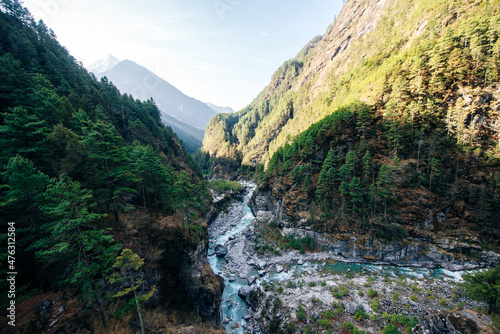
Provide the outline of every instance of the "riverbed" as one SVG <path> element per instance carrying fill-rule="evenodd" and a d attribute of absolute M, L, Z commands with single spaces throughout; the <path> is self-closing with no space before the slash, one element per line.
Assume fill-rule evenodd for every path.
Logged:
<path fill-rule="evenodd" d="M 416 286 L 420 283 L 427 282 L 418 289 L 444 284 L 449 291 L 454 282 L 460 281 L 464 272 L 452 272 L 447 270 L 358 263 L 347 263 L 337 256 L 325 252 L 302 254 L 295 250 L 283 252 L 279 255 L 269 254 L 258 256 L 253 252 L 255 223 L 255 218 L 250 209 L 248 203 L 256 187 L 253 183 L 243 183 L 246 189 L 243 201 L 236 201 L 230 204 L 226 212 L 222 212 L 209 227 L 210 241 L 210 250 L 208 260 L 213 270 L 224 278 L 225 288 L 223 294 L 222 310 L 224 327 L 228 333 L 261 333 L 259 325 L 246 304 L 238 295 L 239 289 L 247 285 L 264 286 L 280 286 L 276 293 L 286 300 L 290 309 L 294 310 L 294 304 L 307 300 L 308 296 L 323 303 L 336 302 L 329 292 L 342 284 L 346 283 L 346 279 L 358 277 L 356 281 L 351 281 L 351 289 L 357 289 L 355 299 L 361 304 L 362 284 L 367 285 L 367 278 L 380 277 L 380 289 L 392 291 L 384 285 L 391 278 L 405 281 Z M 214 249 L 216 245 L 225 245 L 228 254 L 221 258 L 216 255 Z M 295 289 L 283 289 L 286 284 Z M 370 305 L 365 303 L 365 309 L 369 310 Z"/>

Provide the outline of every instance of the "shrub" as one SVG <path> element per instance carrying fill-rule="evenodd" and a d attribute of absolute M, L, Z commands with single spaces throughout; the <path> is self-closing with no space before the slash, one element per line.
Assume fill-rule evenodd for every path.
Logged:
<path fill-rule="evenodd" d="M 378 293 L 377 290 L 376 290 L 372 288 L 370 288 L 369 292 L 368 290 L 368 295 L 370 298 L 374 298 L 373 297 L 377 296 Z"/>
<path fill-rule="evenodd" d="M 398 328 L 394 325 L 393 324 L 389 324 L 383 328 L 381 332 L 383 334 L 400 334 L 400 332 Z"/>
<path fill-rule="evenodd" d="M 448 305 L 448 301 L 444 299 L 442 299 L 439 301 L 439 305 L 443 307 L 447 307 Z"/>
<path fill-rule="evenodd" d="M 374 312 L 378 312 L 380 307 L 380 303 L 378 298 L 377 298 L 370 300 L 370 306 Z"/>
<path fill-rule="evenodd" d="M 363 310 L 359 309 L 355 312 L 354 317 L 357 321 L 359 321 L 363 320 L 363 318 L 367 317 L 366 313 Z"/>
<path fill-rule="evenodd" d="M 307 318 L 307 314 L 304 308 L 303 307 L 302 302 L 303 301 L 299 300 L 298 311 L 297 309 L 296 315 L 297 319 L 302 320 L 300 321 L 305 321 Z"/>
<path fill-rule="evenodd" d="M 319 325 L 323 327 L 327 327 L 330 326 L 331 323 L 330 322 L 328 319 L 320 319 L 318 322 Z"/>

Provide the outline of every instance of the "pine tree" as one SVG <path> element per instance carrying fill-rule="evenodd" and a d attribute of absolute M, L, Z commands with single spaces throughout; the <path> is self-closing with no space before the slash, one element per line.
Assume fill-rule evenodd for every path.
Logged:
<path fill-rule="evenodd" d="M 4 190 L 0 199 L 0 207 L 4 213 L 5 218 L 10 217 L 22 226 L 22 228 L 27 228 L 31 226 L 31 230 L 30 234 L 33 235 L 36 229 L 33 225 L 36 221 L 41 219 L 41 212 L 39 208 L 44 202 L 43 195 L 50 180 L 48 176 L 40 171 L 34 166 L 33 162 L 19 155 L 10 159 L 5 167 L 5 170 L 1 173 Z"/>
<path fill-rule="evenodd" d="M 28 113 L 26 109 L 22 107 L 16 107 L 10 111 L 4 114 L 4 123 L 0 127 L 0 147 L 2 151 L 0 158 L 0 163 L 5 164 L 9 158 L 13 157 L 18 154 L 33 161 L 35 163 L 40 163 L 45 152 L 45 144 L 49 130 L 45 121 L 41 120 L 36 116 Z"/>
<path fill-rule="evenodd" d="M 162 164 L 161 158 L 153 149 L 150 145 L 144 146 L 135 141 L 130 154 L 132 162 L 132 168 L 133 174 L 137 176 L 139 180 L 143 204 L 144 207 L 151 209 L 151 213 L 158 212 L 161 208 L 168 210 L 171 206 L 171 196 L 173 181 L 171 166 L 167 167 Z"/>
<path fill-rule="evenodd" d="M 45 214 L 50 215 L 53 219 L 42 227 L 48 236 L 33 243 L 31 248 L 37 250 L 36 254 L 39 259 L 49 263 L 62 263 L 65 268 L 59 283 L 68 284 L 83 293 L 84 298 L 88 303 L 93 297 L 98 306 L 103 324 L 108 325 L 101 296 L 102 291 L 98 286 L 104 282 L 100 281 L 110 269 L 120 247 L 109 233 L 108 229 L 97 229 L 97 221 L 104 216 L 91 211 L 95 204 L 92 200 L 92 192 L 81 187 L 79 182 L 71 180 L 67 174 L 62 174 L 60 179 L 57 183 L 50 185 L 44 195 L 46 203 L 41 207 Z"/>
<path fill-rule="evenodd" d="M 350 202 L 351 202 L 353 209 L 353 213 L 360 211 L 364 203 L 364 189 L 358 177 L 353 177 L 353 178 L 349 185 L 349 194 L 351 198 Z"/>
<path fill-rule="evenodd" d="M 387 221 L 387 202 L 390 195 L 391 173 L 390 169 L 385 163 L 379 171 L 376 183 L 377 185 L 377 195 L 383 200 L 384 208 L 384 217 Z"/>
<path fill-rule="evenodd" d="M 500 298 L 500 266 L 483 271 L 477 272 L 473 274 L 465 274 L 463 278 L 465 282 L 464 286 L 468 294 L 474 299 L 488 303 L 488 314 L 491 314 L 495 309 Z"/>
<path fill-rule="evenodd" d="M 346 206 L 346 197 L 349 193 L 349 185 L 347 182 L 343 181 L 342 180 L 340 187 L 339 186 L 339 191 L 341 195 L 341 209 L 340 207 L 341 212 L 342 220 L 345 220 Z"/>
<path fill-rule="evenodd" d="M 333 189 L 335 179 L 334 172 L 335 174 L 333 163 L 334 165 L 335 155 L 333 149 L 330 149 L 324 162 L 318 179 L 317 196 L 319 201 L 324 204 L 327 200 L 328 197 L 331 197 L 331 193 Z"/>
<path fill-rule="evenodd" d="M 371 180 L 373 172 L 373 167 L 372 158 L 370 150 L 367 150 L 364 156 L 363 157 L 363 176 L 364 182 L 365 184 L 369 184 L 372 180 Z"/>
<path fill-rule="evenodd" d="M 357 158 L 356 157 L 356 153 L 353 151 L 351 151 L 347 154 L 345 162 L 340 168 L 339 171 L 339 180 L 342 181 L 349 182 L 351 181 L 353 176 L 354 176 L 354 172 Z"/>
<path fill-rule="evenodd" d="M 190 209 L 198 206 L 197 199 L 194 190 L 194 186 L 191 181 L 188 175 L 185 171 L 182 171 L 178 174 L 177 179 L 174 183 L 173 187 L 174 201 L 174 207 L 180 211 L 182 215 L 184 220 L 187 220 L 188 225 L 191 222 Z"/>
<path fill-rule="evenodd" d="M 117 257 L 113 267 L 113 268 L 118 271 L 110 275 L 109 279 L 111 283 L 119 284 L 122 290 L 112 296 L 115 298 L 119 298 L 128 295 L 132 292 L 135 303 L 139 319 L 142 334 L 145 334 L 144 320 L 143 322 L 141 307 L 141 303 L 143 303 L 152 297 L 156 290 L 156 286 L 153 286 L 149 292 L 145 293 L 143 289 L 144 283 L 143 278 L 144 274 L 140 269 L 144 263 L 144 259 L 142 259 L 130 249 L 123 249 L 119 257 Z"/>
<path fill-rule="evenodd" d="M 113 210 L 116 225 L 119 219 L 119 212 L 130 207 L 126 199 L 137 192 L 130 186 L 138 181 L 137 176 L 131 173 L 130 159 L 127 157 L 123 141 L 115 129 L 111 124 L 98 120 L 88 129 L 83 141 L 89 153 L 90 164 L 89 177 L 92 181 L 92 188 L 96 189 L 96 198 Z"/>

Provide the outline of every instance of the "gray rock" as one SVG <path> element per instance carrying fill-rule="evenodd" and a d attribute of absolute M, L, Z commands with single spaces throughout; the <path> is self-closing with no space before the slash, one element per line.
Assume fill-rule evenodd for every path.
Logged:
<path fill-rule="evenodd" d="M 215 246 L 215 252 L 218 258 L 219 257 L 225 257 L 228 253 L 228 249 L 224 245 L 220 245 L 220 244 Z"/>
<path fill-rule="evenodd" d="M 304 263 L 305 262 L 301 259 L 299 259 L 297 264 L 299 265 L 303 265 Z"/>
<path fill-rule="evenodd" d="M 262 277 L 266 275 L 267 273 L 268 272 L 264 270 L 260 270 L 262 271 L 259 271 L 259 276 Z"/>
<path fill-rule="evenodd" d="M 351 315 L 353 315 L 357 312 L 356 311 L 360 310 L 364 311 L 363 306 L 360 304 L 354 302 L 348 301 L 344 301 L 346 302 L 342 302 L 342 305 L 345 310 Z"/>
<path fill-rule="evenodd" d="M 251 287 L 247 286 L 242 286 L 238 291 L 238 295 L 243 301 L 248 302 L 247 300 L 247 296 L 248 298 L 252 289 Z"/>
<path fill-rule="evenodd" d="M 251 276 L 246 280 L 248 281 L 248 285 L 250 286 L 254 284 L 257 279 L 257 276 Z"/>
<path fill-rule="evenodd" d="M 267 262 L 258 258 L 254 256 L 251 257 L 247 259 L 247 264 L 251 265 L 260 270 L 264 269 L 267 263 Z"/>
<path fill-rule="evenodd" d="M 228 282 L 233 282 L 237 279 L 236 278 L 235 276 L 231 276 L 231 278 L 230 276 L 228 280 L 230 281 Z"/>
<path fill-rule="evenodd" d="M 284 269 L 283 266 L 279 265 L 276 266 L 276 271 L 279 273 L 283 272 Z"/>

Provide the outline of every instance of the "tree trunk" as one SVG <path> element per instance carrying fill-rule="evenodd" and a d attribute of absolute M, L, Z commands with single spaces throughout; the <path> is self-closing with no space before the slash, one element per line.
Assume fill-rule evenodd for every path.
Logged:
<path fill-rule="evenodd" d="M 103 305 L 98 294 L 97 293 L 95 288 L 94 283 L 92 283 L 92 287 L 94 291 L 94 297 L 98 306 L 102 321 L 105 328 L 107 327 L 107 320 Z"/>
<path fill-rule="evenodd" d="M 114 208 L 113 211 L 114 215 L 115 225 L 118 226 L 119 220 L 119 213 L 117 208 Z"/>
<path fill-rule="evenodd" d="M 141 309 L 139 303 L 137 295 L 136 290 L 134 290 L 134 297 L 136 304 L 137 311 L 140 323 L 141 329 L 141 333 L 143 334 L 145 333 L 144 326 Z M 132 287 L 134 283 L 132 280 Z"/>

